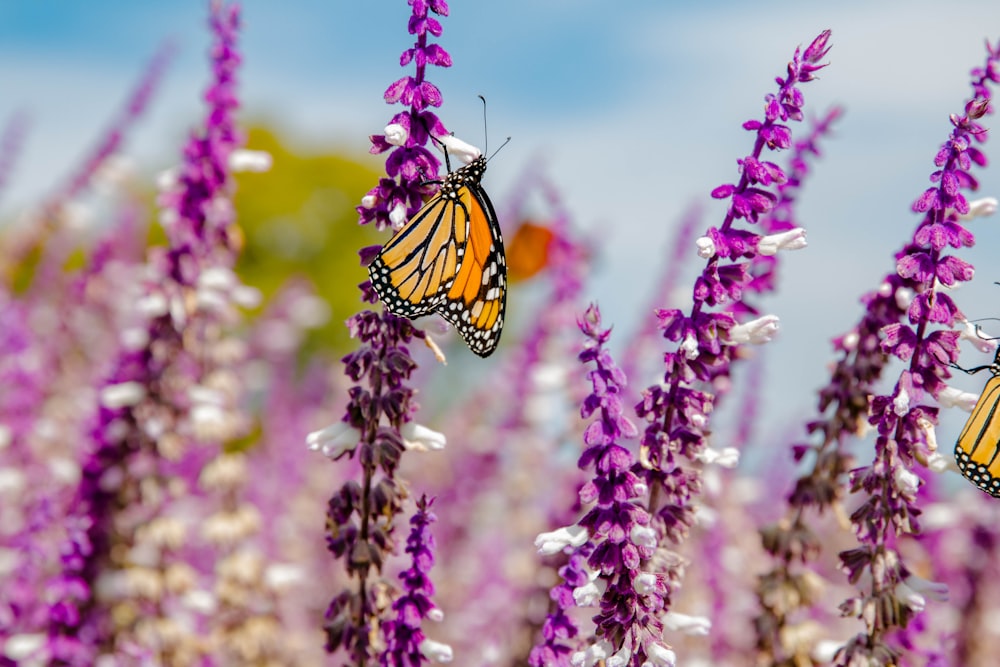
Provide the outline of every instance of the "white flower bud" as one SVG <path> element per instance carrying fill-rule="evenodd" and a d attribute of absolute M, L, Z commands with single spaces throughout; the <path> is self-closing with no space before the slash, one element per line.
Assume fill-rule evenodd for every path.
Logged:
<path fill-rule="evenodd" d="M 420 643 L 419 648 L 422 655 L 435 662 L 442 663 L 450 663 L 453 659 L 453 651 L 452 646 L 425 638 Z"/>
<path fill-rule="evenodd" d="M 698 256 L 704 259 L 709 259 L 716 254 L 716 248 L 713 241 L 708 236 L 698 238 L 695 242 Z"/>
<path fill-rule="evenodd" d="M 361 440 L 361 432 L 357 429 L 344 422 L 339 422 L 323 429 L 308 434 L 306 441 L 308 448 L 313 451 L 319 451 L 325 456 L 335 459 L 345 452 L 353 450 Z"/>
<path fill-rule="evenodd" d="M 445 435 L 413 422 L 407 422 L 401 429 L 400 433 L 403 439 L 404 446 L 407 450 L 416 451 L 435 451 L 444 449 L 446 444 L 446 439 Z"/>
<path fill-rule="evenodd" d="M 464 164 L 468 164 L 482 156 L 482 152 L 478 148 L 459 139 L 453 135 L 446 135 L 448 136 L 438 138 L 441 144 L 446 150 L 446 154 Z"/>
<path fill-rule="evenodd" d="M 663 619 L 664 627 L 669 630 L 681 632 L 688 635 L 697 636 L 701 636 L 708 635 L 711 628 L 711 622 L 708 618 L 699 616 L 692 616 L 671 611 L 664 615 Z"/>
<path fill-rule="evenodd" d="M 397 231 L 402 228 L 407 221 L 406 208 L 402 203 L 397 203 L 389 213 L 389 218 L 393 229 Z"/>
<path fill-rule="evenodd" d="M 273 159 L 270 153 L 263 151 L 244 149 L 236 149 L 230 153 L 228 161 L 229 168 L 234 172 L 248 172 L 261 173 L 269 171 L 272 167 Z"/>
<path fill-rule="evenodd" d="M 578 547 L 585 543 L 589 537 L 588 531 L 580 525 L 571 525 L 549 532 L 539 534 L 535 539 L 534 544 L 541 555 L 550 555 L 558 553 L 567 547 Z"/>
<path fill-rule="evenodd" d="M 788 250 L 788 251 L 801 249 L 807 246 L 805 229 L 799 228 L 794 228 L 794 229 L 783 232 L 762 237 L 759 242 L 757 250 L 759 254 L 767 256 L 773 256 L 780 250 Z"/>
<path fill-rule="evenodd" d="M 146 396 L 146 390 L 144 386 L 138 382 L 132 381 L 105 386 L 101 391 L 99 399 L 101 405 L 110 409 L 117 409 L 125 407 L 133 407 L 142 401 Z"/>
<path fill-rule="evenodd" d="M 736 326 L 729 330 L 729 340 L 725 341 L 729 345 L 746 344 L 761 344 L 770 342 L 779 329 L 779 318 L 775 315 L 767 315 Z"/>
<path fill-rule="evenodd" d="M 946 388 L 940 392 L 937 398 L 939 404 L 943 407 L 957 407 L 966 412 L 971 412 L 978 401 L 979 395 L 974 393 L 966 392 L 950 386 L 946 386 Z"/>
<path fill-rule="evenodd" d="M 399 146 L 404 146 L 409 137 L 409 133 L 401 124 L 393 123 L 384 128 L 385 139 L 390 145 Z"/>
<path fill-rule="evenodd" d="M 733 468 L 738 465 L 740 457 L 740 453 L 738 449 L 732 447 L 728 447 L 721 450 L 717 450 L 710 447 L 706 447 L 695 457 L 707 464 L 713 464 L 728 468 Z"/>
<path fill-rule="evenodd" d="M 985 197 L 969 202 L 969 212 L 958 217 L 963 220 L 969 220 L 980 217 L 985 217 L 993 215 L 996 211 L 998 207 L 998 200 L 993 197 Z"/>

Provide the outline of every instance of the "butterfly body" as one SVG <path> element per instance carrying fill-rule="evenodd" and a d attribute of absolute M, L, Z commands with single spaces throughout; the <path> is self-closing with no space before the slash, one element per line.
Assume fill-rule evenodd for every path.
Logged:
<path fill-rule="evenodd" d="M 1000 498 L 1000 350 L 992 365 L 972 369 L 971 373 L 988 368 L 992 373 L 956 443 L 955 451 L 956 463 L 962 474 L 979 488 L 992 496 Z"/>
<path fill-rule="evenodd" d="M 506 299 L 507 269 L 500 229 L 493 206 L 481 184 L 487 161 L 481 155 L 467 165 L 449 173 L 442 182 L 440 190 L 389 240 L 369 267 L 372 286 L 388 310 L 397 315 L 411 319 L 437 312 L 454 326 L 473 352 L 482 357 L 489 356 L 496 348 L 502 331 Z"/>

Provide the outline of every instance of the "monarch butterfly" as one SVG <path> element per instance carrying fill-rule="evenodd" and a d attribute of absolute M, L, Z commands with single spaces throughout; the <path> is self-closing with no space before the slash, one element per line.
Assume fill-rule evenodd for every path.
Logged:
<path fill-rule="evenodd" d="M 441 188 L 385 245 L 368 268 L 373 288 L 390 312 L 411 319 L 437 312 L 455 327 L 473 352 L 486 358 L 496 349 L 503 328 L 506 298 L 507 269 L 500 229 L 493 206 L 481 184 L 487 161 L 481 154 L 469 164 L 451 172 L 446 149 L 446 162 L 449 172 L 441 183 Z"/>
<path fill-rule="evenodd" d="M 962 474 L 979 488 L 994 497 L 1000 498 L 1000 430 L 1000 413 L 997 408 L 1000 404 L 1000 349 L 998 349 L 993 362 L 989 365 L 967 370 L 971 375 L 987 368 L 992 373 L 956 443 L 955 451 L 956 463 Z"/>

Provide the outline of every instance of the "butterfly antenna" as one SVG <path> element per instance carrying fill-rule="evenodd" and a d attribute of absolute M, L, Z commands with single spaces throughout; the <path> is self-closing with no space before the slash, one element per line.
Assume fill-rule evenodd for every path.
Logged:
<path fill-rule="evenodd" d="M 975 324 L 974 325 L 976 336 L 982 340 L 991 341 L 1000 339 L 1000 337 L 991 337 L 982 335 L 984 332 L 978 323 L 984 321 L 1000 321 L 1000 318 L 990 317 L 979 318 L 968 321 Z"/>
<path fill-rule="evenodd" d="M 483 106 L 484 134 L 484 153 L 488 153 L 488 131 L 486 111 L 486 102 L 485 98 L 481 93 L 478 96 L 482 102 Z"/>
<path fill-rule="evenodd" d="M 451 173 L 450 160 L 448 150 L 446 145 L 436 137 L 428 132 L 428 136 L 434 143 L 438 145 L 444 154 L 447 172 Z M 451 133 L 451 136 L 454 136 L 454 133 Z M 441 182 L 439 181 L 431 181 L 434 182 Z"/>
<path fill-rule="evenodd" d="M 487 158 L 487 162 L 492 159 L 495 155 L 511 141 L 511 137 L 508 136 L 502 145 L 491 155 Z"/>
<path fill-rule="evenodd" d="M 498 152 L 510 142 L 511 138 L 509 135 L 503 144 L 495 151 L 491 154 L 489 154 L 488 147 L 488 136 L 486 112 L 486 101 L 483 95 L 479 94 L 478 96 L 481 100 L 483 104 L 484 132 L 484 154 L 488 155 L 487 162 L 493 158 Z"/>

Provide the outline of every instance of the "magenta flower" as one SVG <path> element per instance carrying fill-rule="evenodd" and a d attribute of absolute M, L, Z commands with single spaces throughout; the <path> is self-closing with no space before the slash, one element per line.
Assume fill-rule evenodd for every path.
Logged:
<path fill-rule="evenodd" d="M 661 577 L 645 572 L 643 566 L 652 557 L 655 541 L 649 514 L 640 504 L 648 489 L 640 477 L 633 472 L 634 456 L 619 441 L 637 437 L 638 429 L 624 414 L 622 392 L 627 380 L 604 347 L 610 337 L 610 329 L 601 329 L 600 310 L 592 304 L 578 323 L 587 340 L 580 362 L 596 364 L 588 374 L 593 388 L 581 407 L 582 418 L 597 416 L 584 431 L 585 449 L 577 465 L 583 470 L 592 472 L 592 478 L 580 489 L 580 501 L 591 508 L 575 526 L 539 536 L 536 543 L 543 553 L 554 553 L 568 546 L 574 547 L 569 564 L 561 570 L 565 583 L 556 586 L 550 595 L 557 605 L 543 625 L 543 641 L 531 653 L 531 665 L 594 664 L 597 660 L 616 656 L 619 665 L 673 665 L 672 652 L 661 641 L 663 625 L 659 615 L 666 605 L 667 589 Z M 566 613 L 571 595 L 580 606 L 599 605 L 593 640 L 571 656 L 567 642 L 579 632 Z M 586 568 L 580 561 L 586 556 Z"/>
<path fill-rule="evenodd" d="M 441 37 L 442 25 L 432 14 L 448 16 L 448 4 L 443 0 L 407 0 L 413 9 L 407 31 L 418 38 L 415 44 L 401 54 L 400 65 L 404 67 L 412 63 L 416 65 L 416 74 L 402 77 L 387 88 L 383 97 L 388 104 L 400 103 L 408 107 L 391 118 L 383 135 L 372 135 L 370 153 L 377 154 L 392 150 L 386 160 L 387 177 L 368 193 L 357 208 L 361 224 L 375 223 L 379 230 L 389 227 L 397 231 L 423 204 L 423 197 L 429 193 L 428 186 L 422 184 L 438 177 L 440 162 L 427 146 L 431 136 L 442 141 L 450 134 L 437 116 L 428 108 L 441 106 L 443 100 L 439 89 L 425 78 L 427 66 L 451 67 L 451 57 L 440 44 L 428 43 L 429 35 Z"/>
<path fill-rule="evenodd" d="M 753 259 L 750 272 L 753 276 L 747 286 L 748 292 L 766 293 L 774 290 L 777 283 L 778 251 L 805 247 L 805 231 L 796 219 L 795 205 L 803 183 L 809 174 L 808 157 L 820 157 L 819 140 L 830 133 L 832 124 L 838 120 L 844 111 L 838 107 L 833 107 L 824 115 L 811 124 L 810 132 L 805 138 L 794 142 L 785 180 L 777 185 L 778 198 L 770 212 L 761 221 L 761 230 L 769 234 L 758 241 L 758 254 Z M 733 310 L 757 314 L 757 309 L 744 300 Z"/>
<path fill-rule="evenodd" d="M 973 71 L 975 97 L 966 103 L 964 115 L 951 115 L 953 131 L 933 161 L 938 169 L 930 175 L 933 185 L 916 200 L 912 210 L 925 214 L 908 244 L 897 255 L 896 272 L 911 296 L 906 312 L 907 322 L 892 322 L 881 329 L 881 350 L 907 363 L 890 394 L 875 396 L 871 401 L 869 421 L 877 431 L 873 463 L 850 471 L 851 492 L 864 492 L 866 498 L 850 517 L 860 545 L 840 553 L 841 565 L 859 592 L 841 605 L 842 613 L 859 618 L 866 628 L 847 643 L 839 655 L 838 664 L 848 665 L 863 660 L 884 664 L 895 663 L 903 648 L 892 640 L 891 631 L 907 628 L 913 616 L 924 609 L 900 590 L 913 574 L 896 545 L 902 536 L 920 533 L 917 492 L 922 482 L 913 469 L 938 457 L 933 427 L 937 422 L 938 406 L 924 403 L 927 397 L 938 399 L 948 388 L 944 381 L 950 376 L 949 365 L 958 362 L 960 331 L 934 327 L 956 327 L 967 320 L 949 295 L 940 288 L 971 280 L 974 268 L 965 261 L 945 253 L 946 249 L 972 246 L 975 238 L 962 224 L 959 215 L 970 213 L 970 205 L 962 191 L 975 189 L 978 183 L 970 171 L 973 165 L 986 166 L 986 157 L 974 144 L 984 142 L 987 134 L 979 122 L 990 110 L 990 83 L 1000 82 L 997 71 L 1000 49 L 987 46 L 988 54 L 985 67 Z"/>
<path fill-rule="evenodd" d="M 386 621 L 384 631 L 388 644 L 380 659 L 382 667 L 417 667 L 426 662 L 425 653 L 430 653 L 441 661 L 450 661 L 451 655 L 447 647 L 427 639 L 421 626 L 423 619 L 440 620 L 442 616 L 430 598 L 434 593 L 434 587 L 429 577 L 429 572 L 434 563 L 434 539 L 429 530 L 430 524 L 437 520 L 429 510 L 434 501 L 422 496 L 417 502 L 417 511 L 410 521 L 412 528 L 404 551 L 411 556 L 411 567 L 398 575 L 405 591 L 393 603 L 392 608 L 396 615 L 394 619 Z"/>
<path fill-rule="evenodd" d="M 732 226 L 739 218 L 751 223 L 768 218 L 779 198 L 773 190 L 788 180 L 780 166 L 760 158 L 765 147 L 775 150 L 793 147 L 788 121 L 801 120 L 803 99 L 798 86 L 815 78 L 815 72 L 825 66 L 818 62 L 827 54 L 829 30 L 816 38 L 804 51 L 796 50 L 785 78 L 778 78 L 779 93 L 767 96 L 764 121 L 748 120 L 743 127 L 757 134 L 752 154 L 739 161 L 742 173 L 739 183 L 718 186 L 711 195 L 716 198 L 730 198 L 730 206 L 721 228 L 713 229 L 699 242 L 699 253 L 709 261 L 694 287 L 694 305 L 689 315 L 675 309 L 660 310 L 658 315 L 665 337 L 677 346 L 664 355 L 666 370 L 662 383 L 648 388 L 636 410 L 649 423 L 643 436 L 638 463 L 631 468 L 650 490 L 649 511 L 656 544 L 666 539 L 677 544 L 683 541 L 694 521 L 692 500 L 701 491 L 700 461 L 719 458 L 706 451 L 706 428 L 715 397 L 704 389 L 728 376 L 737 345 L 767 342 L 777 329 L 777 317 L 767 316 L 739 324 L 735 312 L 709 309 L 731 307 L 742 300 L 743 294 L 751 282 L 751 263 L 734 260 L 755 259 L 772 239 Z M 681 574 L 674 569 L 662 573 L 665 609 Z"/>
<path fill-rule="evenodd" d="M 145 322 L 141 335 L 131 332 L 99 390 L 99 405 L 72 510 L 66 542 L 60 550 L 63 571 L 49 586 L 49 642 L 47 650 L 51 660 L 71 664 L 92 664 L 98 650 L 133 648 L 143 653 L 143 640 L 120 635 L 108 617 L 108 610 L 95 599 L 95 585 L 101 576 L 121 566 L 110 554 L 133 546 L 137 533 L 133 520 L 143 504 L 134 494 L 143 473 L 163 472 L 163 459 L 181 459 L 185 442 L 200 434 L 194 395 L 199 379 L 191 352 L 209 357 L 201 327 L 186 328 L 200 317 L 203 325 L 216 316 L 204 300 L 183 300 L 184 289 L 197 288 L 199 294 L 219 286 L 218 263 L 232 264 L 233 256 L 228 237 L 232 220 L 228 160 L 235 145 L 233 74 L 239 59 L 235 46 L 239 15 L 236 6 L 212 5 L 211 21 L 216 40 L 213 55 L 215 80 L 207 95 L 210 104 L 203 134 L 193 134 L 184 152 L 185 159 L 175 190 L 164 195 L 162 203 L 175 213 L 164 220 L 172 246 L 152 258 L 152 271 L 159 272 L 136 307 Z M 147 522 L 159 516 L 160 510 L 152 500 L 145 508 Z"/>
<path fill-rule="evenodd" d="M 385 312 L 363 311 L 347 321 L 353 338 L 359 339 L 360 348 L 343 358 L 348 376 L 354 384 L 342 422 L 309 435 L 307 445 L 333 459 L 357 455 L 364 479 L 346 483 L 329 501 L 327 515 L 329 553 L 344 560 L 345 567 L 358 589 L 341 591 L 330 603 L 325 619 L 326 649 L 331 652 L 344 648 L 359 665 L 383 655 L 383 661 L 404 661 L 397 664 L 417 664 L 420 658 L 412 647 L 420 626 L 411 616 L 405 622 L 384 620 L 373 581 L 395 548 L 394 518 L 399 515 L 407 493 L 395 474 L 404 448 L 442 448 L 445 436 L 412 423 L 413 391 L 407 383 L 416 366 L 409 353 L 408 342 L 426 337 L 407 320 Z M 452 59 L 440 45 L 428 43 L 428 35 L 441 36 L 441 23 L 431 14 L 448 15 L 448 6 L 444 0 L 407 0 L 412 8 L 407 31 L 418 38 L 413 47 L 402 52 L 400 66 L 416 65 L 415 75 L 406 75 L 388 87 L 384 96 L 387 104 L 401 103 L 409 107 L 393 116 L 382 135 L 371 136 L 373 154 L 391 151 L 386 160 L 386 177 L 366 195 L 358 209 L 361 224 L 374 222 L 379 230 L 389 226 L 397 231 L 421 206 L 428 189 L 424 182 L 437 176 L 440 163 L 426 146 L 431 137 L 450 141 L 447 130 L 429 107 L 441 106 L 441 92 L 425 78 L 427 64 L 448 67 Z M 384 654 L 372 642 L 373 630 L 379 627 L 389 652 Z M 364 301 L 371 303 L 378 301 L 368 280 L 360 285 Z M 378 247 L 361 249 L 362 265 L 369 265 L 378 251 Z"/>

